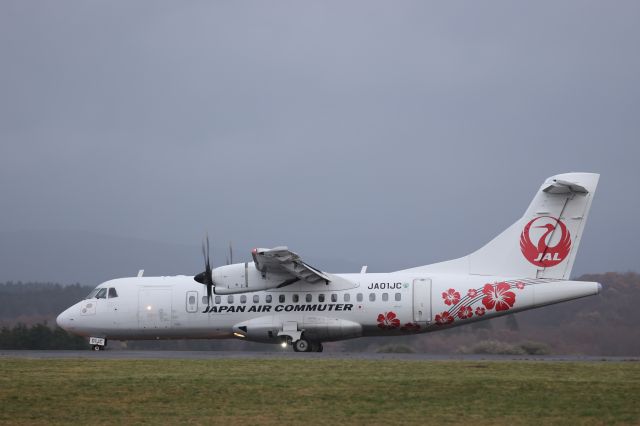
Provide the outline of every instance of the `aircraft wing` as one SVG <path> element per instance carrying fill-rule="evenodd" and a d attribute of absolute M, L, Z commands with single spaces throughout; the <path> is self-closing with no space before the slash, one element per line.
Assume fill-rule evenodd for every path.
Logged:
<path fill-rule="evenodd" d="M 286 247 L 277 247 L 271 249 L 257 248 L 252 250 L 252 255 L 257 269 L 264 274 L 268 272 L 290 275 L 292 276 L 293 281 L 302 280 L 311 283 L 327 283 L 331 281 L 328 275 L 304 262 L 297 254 L 291 251 Z"/>

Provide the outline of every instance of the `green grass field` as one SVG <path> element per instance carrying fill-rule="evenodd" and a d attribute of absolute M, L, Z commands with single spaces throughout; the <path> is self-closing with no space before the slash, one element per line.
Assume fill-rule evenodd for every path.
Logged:
<path fill-rule="evenodd" d="M 333 360 L 149 360 L 36 360 L 0 359 L 0 424 L 72 423 L 95 423 L 298 424 L 366 424 L 565 424 L 640 424 L 640 363 L 628 362 L 617 363 L 603 362 L 576 363 L 564 362 L 363 361 Z"/>

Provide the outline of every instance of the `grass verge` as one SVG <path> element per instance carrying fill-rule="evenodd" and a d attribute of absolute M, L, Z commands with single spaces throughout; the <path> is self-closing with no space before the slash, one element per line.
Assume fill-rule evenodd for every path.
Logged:
<path fill-rule="evenodd" d="M 504 424 L 612 424 L 640 424 L 640 363 L 519 362 L 292 360 L 43 360 L 0 359 L 0 423 L 22 424 L 55 423 L 148 423 L 313 424 L 343 422 L 363 424 L 439 424 L 443 423 Z"/>

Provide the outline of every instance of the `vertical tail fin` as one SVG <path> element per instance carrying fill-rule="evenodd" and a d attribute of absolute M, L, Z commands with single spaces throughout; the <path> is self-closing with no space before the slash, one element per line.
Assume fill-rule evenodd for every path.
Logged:
<path fill-rule="evenodd" d="M 516 222 L 479 250 L 463 258 L 418 268 L 414 268 L 422 271 L 460 273 L 509 277 L 536 278 L 569 279 L 599 178 L 599 174 L 589 173 L 568 173 L 554 176 L 547 179 L 540 188 L 523 216 Z"/>

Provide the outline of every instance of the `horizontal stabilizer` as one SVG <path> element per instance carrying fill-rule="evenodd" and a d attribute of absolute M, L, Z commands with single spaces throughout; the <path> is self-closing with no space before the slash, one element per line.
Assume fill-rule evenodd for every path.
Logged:
<path fill-rule="evenodd" d="M 557 179 L 553 179 L 551 183 L 542 190 L 546 193 L 559 194 L 565 194 L 573 192 L 578 193 L 583 193 L 585 194 L 589 192 L 585 187 L 578 184 L 574 182 L 570 182 L 562 180 Z"/>

